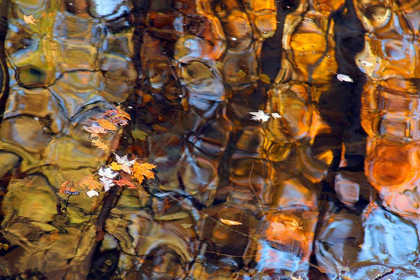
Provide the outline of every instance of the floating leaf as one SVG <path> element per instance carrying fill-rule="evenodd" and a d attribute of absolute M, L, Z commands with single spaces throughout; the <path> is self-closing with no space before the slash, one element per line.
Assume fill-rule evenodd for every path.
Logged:
<path fill-rule="evenodd" d="M 114 178 L 119 174 L 114 172 L 113 172 L 111 168 L 102 168 L 104 167 L 100 168 L 98 172 L 99 176 L 100 176 L 108 178 Z"/>
<path fill-rule="evenodd" d="M 278 113 L 272 113 L 271 116 L 275 119 L 282 118 L 282 116 Z"/>
<path fill-rule="evenodd" d="M 100 177 L 100 179 L 98 179 L 102 182 L 101 183 L 104 188 L 105 192 L 109 191 L 111 187 L 115 185 L 113 180 L 109 178 L 105 177 Z"/>
<path fill-rule="evenodd" d="M 27 24 L 31 24 L 35 25 L 35 22 L 40 20 L 33 19 L 35 18 L 34 17 L 33 15 L 25 15 L 23 16 L 24 18 L 24 22 Z"/>
<path fill-rule="evenodd" d="M 114 183 L 119 186 L 121 187 L 126 186 L 130 188 L 135 188 L 135 185 L 130 181 L 125 178 L 121 178 L 123 179 L 115 180 L 114 179 Z"/>
<path fill-rule="evenodd" d="M 73 181 L 65 181 L 61 186 L 59 193 L 64 193 L 72 195 L 79 195 L 80 193 L 74 189 L 74 186 Z"/>
<path fill-rule="evenodd" d="M 268 75 L 264 74 L 261 74 L 259 75 L 260 79 L 263 83 L 270 84 L 270 79 Z"/>
<path fill-rule="evenodd" d="M 105 151 L 108 151 L 109 149 L 109 148 L 105 143 L 100 140 L 102 139 L 97 138 L 99 139 L 92 139 L 92 144 L 97 147 Z"/>
<path fill-rule="evenodd" d="M 124 118 L 130 120 L 131 120 L 131 116 L 126 112 L 119 106 L 116 107 L 116 108 L 118 112 L 118 117 Z"/>
<path fill-rule="evenodd" d="M 94 190 L 97 189 L 101 190 L 102 189 L 102 185 L 97 181 L 95 180 L 93 176 L 88 176 L 83 178 L 78 182 L 78 184 L 76 185 L 80 186 L 85 187 L 90 190 Z"/>
<path fill-rule="evenodd" d="M 142 183 L 145 178 L 152 179 L 153 179 L 155 174 L 152 170 L 154 168 L 156 168 L 156 165 L 148 163 L 141 163 L 135 162 L 133 166 L 133 176 L 137 179 L 139 183 Z"/>
<path fill-rule="evenodd" d="M 94 138 L 94 137 L 98 137 L 102 134 L 106 134 L 108 133 L 105 129 L 100 126 L 93 124 L 95 125 L 89 126 L 91 127 L 83 126 L 83 129 L 91 133 L 91 137 Z"/>
<path fill-rule="evenodd" d="M 257 111 L 259 112 L 250 112 L 248 113 L 253 115 L 254 116 L 250 119 L 252 120 L 261 121 L 262 123 L 268 121 L 270 117 L 270 116 L 263 111 L 261 110 Z"/>
<path fill-rule="evenodd" d="M 114 131 L 118 129 L 117 128 L 114 124 L 109 121 L 105 119 L 99 119 L 98 121 L 97 119 L 98 124 L 103 128 L 105 129 Z"/>
<path fill-rule="evenodd" d="M 344 81 L 345 82 L 354 82 L 352 78 L 350 76 L 342 74 L 337 74 L 337 79 L 342 82 Z"/>
<path fill-rule="evenodd" d="M 110 166 L 110 168 L 117 171 L 122 169 L 122 166 L 119 164 L 115 162 L 112 162 Z"/>
<path fill-rule="evenodd" d="M 64 191 L 68 190 L 73 187 L 73 182 L 71 181 L 66 181 L 62 183 L 59 193 L 63 193 Z"/>
<path fill-rule="evenodd" d="M 140 130 L 132 130 L 131 133 L 134 139 L 137 139 L 143 141 L 141 140 L 145 140 L 148 135 L 148 134 Z"/>
<path fill-rule="evenodd" d="M 190 228 L 194 225 L 192 224 L 188 224 L 184 223 L 180 225 L 184 228 Z"/>
<path fill-rule="evenodd" d="M 242 223 L 237 221 L 231 220 L 220 218 L 220 220 L 223 224 L 230 225 L 242 225 Z"/>
<path fill-rule="evenodd" d="M 86 193 L 88 196 L 90 198 L 94 196 L 99 196 L 99 193 L 98 192 L 94 190 L 91 190 Z"/>

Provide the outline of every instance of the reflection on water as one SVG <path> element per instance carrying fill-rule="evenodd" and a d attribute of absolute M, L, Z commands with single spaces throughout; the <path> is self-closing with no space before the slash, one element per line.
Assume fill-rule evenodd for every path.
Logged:
<path fill-rule="evenodd" d="M 414 1 L 220 0 L 127 1 L 119 0 L 0 0 L 2 121 L 0 127 L 1 225 L 0 254 L 0 279 L 420 279 L 418 224 L 420 199 L 417 184 L 419 179 L 418 118 L 420 2 Z"/>

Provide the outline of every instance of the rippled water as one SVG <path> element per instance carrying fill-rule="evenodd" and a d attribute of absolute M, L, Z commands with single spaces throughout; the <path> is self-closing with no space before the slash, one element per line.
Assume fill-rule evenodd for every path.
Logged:
<path fill-rule="evenodd" d="M 1 206 L 0 279 L 376 279 L 420 279 L 419 244 L 419 116 L 420 1 L 394 0 L 214 0 L 129 0 L 0 0 L 1 123 L 0 128 L 0 176 Z"/>

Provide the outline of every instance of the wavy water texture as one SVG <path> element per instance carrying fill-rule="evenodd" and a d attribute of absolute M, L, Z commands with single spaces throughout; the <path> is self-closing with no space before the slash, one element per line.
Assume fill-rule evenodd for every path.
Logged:
<path fill-rule="evenodd" d="M 1 204 L 0 279 L 382 279 L 420 279 L 418 234 L 419 196 L 418 116 L 420 1 L 378 0 L 152 0 L 0 0 L 0 105 L 2 121 L 0 127 L 0 198 Z M 106 164 L 122 170 L 123 164 L 111 164 L 114 153 L 150 163 L 148 180 L 141 173 L 143 183 L 87 194 L 81 186 L 72 183 L 91 176 Z M 108 134 L 92 141 L 94 133 L 101 134 L 98 119 L 119 104 L 130 114 L 130 123 L 122 130 L 111 124 Z"/>

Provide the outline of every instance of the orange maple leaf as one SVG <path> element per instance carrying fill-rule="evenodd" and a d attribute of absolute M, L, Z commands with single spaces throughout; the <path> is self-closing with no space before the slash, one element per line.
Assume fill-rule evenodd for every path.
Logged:
<path fill-rule="evenodd" d="M 65 181 L 61 186 L 59 193 L 63 193 L 72 194 L 78 195 L 80 193 L 74 189 L 74 185 L 73 181 Z"/>
<path fill-rule="evenodd" d="M 108 151 L 109 149 L 109 148 L 105 143 L 100 140 L 102 139 L 97 138 L 99 139 L 92 139 L 92 144 L 97 147 L 105 151 Z"/>
<path fill-rule="evenodd" d="M 118 116 L 124 118 L 129 119 L 127 120 L 131 120 L 131 116 L 126 112 L 119 106 L 116 107 L 116 108 L 118 112 Z"/>
<path fill-rule="evenodd" d="M 156 168 L 156 165 L 148 163 L 141 163 L 141 164 L 136 161 L 133 166 L 133 176 L 140 182 L 138 183 L 142 183 L 145 178 L 152 179 L 153 179 L 155 174 L 151 169 Z"/>
<path fill-rule="evenodd" d="M 135 185 L 130 181 L 125 178 L 121 178 L 123 179 L 115 180 L 114 179 L 114 183 L 119 186 L 121 187 L 126 186 L 130 188 L 135 188 Z"/>
<path fill-rule="evenodd" d="M 73 187 L 73 182 L 71 181 L 64 181 L 66 182 L 62 183 L 59 193 L 63 193 L 64 191 L 68 190 Z"/>
<path fill-rule="evenodd" d="M 94 190 L 97 189 L 102 190 L 102 184 L 95 180 L 93 176 L 89 176 L 82 178 L 78 183 L 78 184 L 76 185 L 86 187 L 90 190 Z"/>
<path fill-rule="evenodd" d="M 97 121 L 99 125 L 103 128 L 105 128 L 105 129 L 114 131 L 118 129 L 117 128 L 114 124 L 109 121 L 105 119 L 98 119 Z"/>

